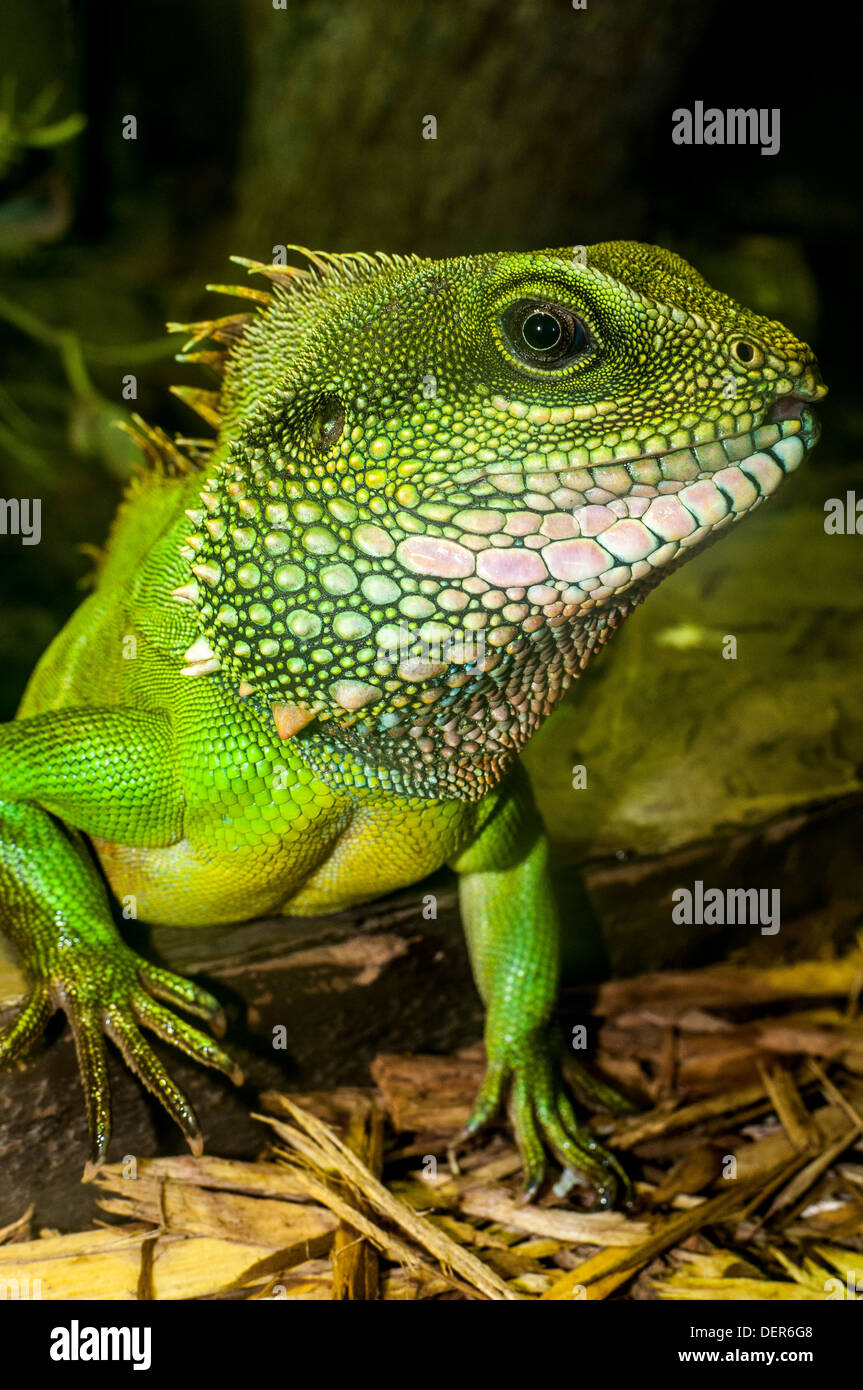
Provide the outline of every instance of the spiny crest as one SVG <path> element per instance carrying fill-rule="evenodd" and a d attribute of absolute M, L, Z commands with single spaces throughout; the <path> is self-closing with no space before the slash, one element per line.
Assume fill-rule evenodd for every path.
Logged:
<path fill-rule="evenodd" d="M 374 278 L 382 272 L 408 268 L 419 263 L 419 257 L 383 253 L 339 253 L 317 252 L 289 243 L 284 250 L 301 254 L 308 261 L 308 268 L 279 263 L 265 263 L 239 256 L 229 258 L 236 264 L 244 267 L 250 275 L 261 275 L 272 283 L 282 295 L 314 294 L 323 286 L 334 282 L 347 285 Z M 205 365 L 221 378 L 229 355 L 254 318 L 254 313 L 242 313 L 188 323 L 170 322 L 167 326 L 169 332 L 183 332 L 189 335 L 176 361 Z M 209 423 L 218 427 L 218 392 L 196 392 L 189 388 L 172 388 L 173 392 Z M 265 310 L 273 303 L 273 293 L 248 286 L 211 283 L 206 286 L 208 291 L 234 296 L 251 302 L 259 312 Z M 201 347 L 208 343 L 218 346 Z"/>
<path fill-rule="evenodd" d="M 197 472 L 202 466 L 200 456 L 209 441 L 189 440 L 177 437 L 173 442 L 160 427 L 150 425 L 139 415 L 133 414 L 130 422 L 118 421 L 117 426 L 129 435 L 144 455 L 151 469 L 166 477 L 181 477 Z M 182 452 L 181 444 L 191 446 L 188 452 Z"/>
<path fill-rule="evenodd" d="M 91 590 L 95 589 L 107 559 L 107 547 L 87 543 L 81 543 L 75 548 L 91 561 L 92 569 L 79 580 L 79 588 L 86 590 Z"/>
<path fill-rule="evenodd" d="M 231 257 L 234 263 L 245 266 L 252 273 L 261 273 L 278 285 L 295 287 L 299 284 L 313 285 L 323 279 L 335 278 L 344 283 L 351 283 L 374 278 L 382 272 L 406 269 L 419 264 L 420 258 L 414 254 L 405 255 L 381 252 L 357 252 L 349 253 L 315 252 L 299 245 L 287 244 L 284 250 L 298 253 L 306 258 L 311 269 L 263 263 L 237 256 Z M 238 292 L 249 295 L 257 292 L 246 289 Z"/>

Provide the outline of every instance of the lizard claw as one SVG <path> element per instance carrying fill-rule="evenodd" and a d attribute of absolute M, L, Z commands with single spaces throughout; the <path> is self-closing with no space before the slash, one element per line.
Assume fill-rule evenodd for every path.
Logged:
<path fill-rule="evenodd" d="M 200 1063 L 222 1072 L 237 1085 L 244 1079 L 235 1061 L 210 1038 L 159 1000 L 164 1000 L 202 1018 L 218 1022 L 222 1012 L 217 1000 L 194 983 L 141 959 L 122 943 L 107 954 L 84 949 L 48 964 L 44 975 L 35 981 L 19 1014 L 0 1036 L 0 1066 L 9 1063 L 30 1048 L 53 1013 L 60 1009 L 67 1015 L 74 1040 L 88 1120 L 91 1152 L 82 1177 L 90 1182 L 105 1162 L 112 1132 L 111 1102 L 105 1042 L 106 1036 L 114 1042 L 128 1066 L 180 1127 L 193 1154 L 201 1155 L 204 1140 L 193 1107 L 142 1034 L 143 1027 Z"/>
<path fill-rule="evenodd" d="M 510 1113 L 525 1175 L 521 1203 L 533 1202 L 546 1177 L 549 1152 L 561 1163 L 568 1189 L 577 1182 L 594 1190 L 596 1205 L 605 1210 L 620 1200 L 627 1206 L 632 1200 L 632 1183 L 617 1160 L 576 1117 L 549 1041 L 532 1038 L 510 1046 L 504 1058 L 495 1058 L 487 1074 L 468 1123 L 447 1149 L 451 1170 L 458 1173 L 455 1149 L 486 1126 L 499 1110 L 508 1091 Z"/>

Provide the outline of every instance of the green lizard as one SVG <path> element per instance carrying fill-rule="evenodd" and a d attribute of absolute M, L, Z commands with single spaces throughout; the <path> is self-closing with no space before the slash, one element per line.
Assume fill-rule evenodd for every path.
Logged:
<path fill-rule="evenodd" d="M 0 1062 L 18 1057 L 62 1008 L 75 1037 L 96 1166 L 105 1158 L 111 1127 L 104 1035 L 201 1151 L 195 1112 L 143 1037 L 143 1028 L 233 1077 L 236 1065 L 217 1043 L 174 1011 L 219 1023 L 218 1003 L 202 988 L 135 955 L 114 928 L 112 894 L 148 922 L 201 927 L 264 915 L 327 913 L 407 885 L 446 864 L 456 870 L 472 966 L 487 1012 L 487 1073 L 465 1135 L 488 1123 L 507 1097 L 530 1195 L 541 1185 L 549 1152 L 609 1203 L 627 1180 L 577 1115 L 562 1085 L 552 1023 L 558 972 L 558 917 L 550 886 L 547 843 L 516 755 L 586 664 L 657 580 L 770 496 L 818 438 L 811 404 L 825 394 L 811 350 L 784 329 L 716 292 L 681 258 L 662 249 L 622 241 L 587 248 L 424 261 L 413 257 L 305 254 L 307 268 L 240 262 L 269 281 L 266 291 L 241 287 L 249 312 L 194 325 L 182 361 L 203 361 L 221 377 L 218 391 L 177 390 L 219 432 L 216 441 L 176 441 L 138 422 L 153 466 L 134 478 L 115 522 L 94 590 L 50 646 L 31 679 L 16 720 L 0 729 L 0 895 L 4 923 L 31 986 L 21 1011 L 0 1038 Z M 613 1094 L 583 1074 L 580 1090 L 613 1105 Z"/>

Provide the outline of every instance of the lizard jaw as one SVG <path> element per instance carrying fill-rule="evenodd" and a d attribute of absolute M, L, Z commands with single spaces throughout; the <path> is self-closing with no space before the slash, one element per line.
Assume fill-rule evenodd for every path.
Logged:
<path fill-rule="evenodd" d="M 485 486 L 475 488 L 473 508 L 448 508 L 454 523 L 449 535 L 409 532 L 399 544 L 386 543 L 393 555 L 389 576 L 402 572 L 432 584 L 453 609 L 453 622 L 445 628 L 446 650 L 433 662 L 423 649 L 427 628 L 442 628 L 439 622 L 408 629 L 408 642 L 394 624 L 379 629 L 376 673 L 336 672 L 326 687 L 309 693 L 276 690 L 241 663 L 235 674 L 242 699 L 256 692 L 279 710 L 277 727 L 281 737 L 292 737 L 314 714 L 352 722 L 386 714 L 389 703 L 384 679 L 422 700 L 422 689 L 457 688 L 500 663 L 547 624 L 579 625 L 592 614 L 631 600 L 723 528 L 735 522 L 774 493 L 784 476 L 797 468 L 818 437 L 818 424 L 807 400 L 780 398 L 774 419 L 746 432 L 639 459 L 615 459 L 590 467 L 539 471 L 529 467 L 503 474 L 493 465 L 482 470 Z M 226 649 L 208 636 L 188 650 L 183 675 L 201 676 L 218 672 Z M 221 568 L 198 560 L 193 569 L 202 590 L 218 586 Z M 362 544 L 383 545 L 383 531 L 367 524 L 356 529 Z M 434 500 L 448 498 L 447 488 L 439 487 Z"/>
<path fill-rule="evenodd" d="M 453 518 L 468 529 L 459 542 L 408 536 L 395 553 L 405 566 L 426 574 L 455 574 L 457 563 L 464 563 L 460 584 L 469 592 L 482 594 L 484 604 L 499 593 L 503 617 L 509 622 L 495 636 L 516 638 L 519 626 L 527 634 L 548 621 L 570 621 L 623 595 L 702 545 L 715 532 L 735 522 L 769 498 L 816 444 L 820 428 L 808 401 L 795 398 L 777 412 L 781 418 L 745 432 L 654 455 L 608 461 L 593 467 L 513 471 L 499 472 L 494 465 L 483 470 L 482 504 Z M 498 515 L 504 534 L 486 536 L 486 517 Z M 514 501 L 522 499 L 523 510 L 511 510 Z M 505 502 L 510 511 L 496 511 Z"/>

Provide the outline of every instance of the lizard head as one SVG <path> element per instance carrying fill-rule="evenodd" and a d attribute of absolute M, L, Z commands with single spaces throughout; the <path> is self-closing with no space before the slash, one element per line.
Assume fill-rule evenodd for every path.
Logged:
<path fill-rule="evenodd" d="M 247 697 L 271 707 L 283 737 L 316 718 L 327 738 L 355 748 L 394 785 L 479 796 L 498 776 L 594 653 L 656 581 L 772 495 L 818 439 L 812 404 L 825 393 L 812 352 L 787 330 L 715 291 L 681 258 L 660 248 L 617 241 L 596 246 L 438 261 L 380 257 L 315 257 L 313 272 L 259 266 L 276 285 L 226 354 L 219 445 L 201 493 L 207 516 L 194 545 L 200 629 L 215 667 Z"/>

